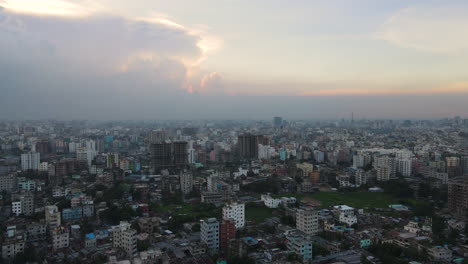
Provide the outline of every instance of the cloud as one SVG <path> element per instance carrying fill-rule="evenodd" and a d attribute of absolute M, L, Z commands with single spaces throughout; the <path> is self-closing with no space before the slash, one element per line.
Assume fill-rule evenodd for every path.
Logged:
<path fill-rule="evenodd" d="M 468 37 L 466 33 L 468 30 L 468 8 L 464 2 L 459 5 L 445 1 L 439 1 L 435 2 L 427 1 L 426 4 L 410 7 L 402 10 L 392 16 L 386 21 L 377 34 L 377 38 L 379 38 L 399 46 L 409 48 L 432 52 L 448 53 L 459 52 L 468 49 Z"/>

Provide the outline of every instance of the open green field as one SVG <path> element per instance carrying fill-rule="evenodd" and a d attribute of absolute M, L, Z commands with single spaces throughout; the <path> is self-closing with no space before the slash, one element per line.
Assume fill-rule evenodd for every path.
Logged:
<path fill-rule="evenodd" d="M 269 218 L 275 216 L 273 212 L 274 212 L 275 209 L 273 209 L 265 207 L 246 207 L 245 212 L 247 221 L 253 221 L 257 223 L 259 223 L 263 222 L 265 218 Z"/>
<path fill-rule="evenodd" d="M 388 194 L 383 193 L 365 192 L 319 192 L 311 194 L 287 194 L 275 195 L 275 197 L 295 197 L 298 199 L 302 199 L 308 197 L 315 199 L 321 202 L 324 209 L 331 206 L 344 204 L 352 207 L 359 208 L 363 208 L 367 207 L 372 208 L 388 208 L 388 205 L 393 204 L 398 204 L 399 199 L 395 198 Z"/>
<path fill-rule="evenodd" d="M 172 205 L 158 206 L 154 208 L 156 211 L 165 212 L 170 212 L 174 215 L 185 215 L 192 216 L 196 218 L 200 218 L 217 217 L 220 215 L 221 208 L 217 208 L 211 205 L 202 205 L 182 204 L 170 204 Z"/>

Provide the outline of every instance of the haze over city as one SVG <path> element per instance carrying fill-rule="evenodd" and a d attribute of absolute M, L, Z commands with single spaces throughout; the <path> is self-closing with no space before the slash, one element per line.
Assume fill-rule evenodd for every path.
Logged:
<path fill-rule="evenodd" d="M 466 71 L 468 58 L 468 4 L 464 1 L 407 1 L 403 0 L 381 1 L 362 0 L 354 1 L 283 1 L 277 0 L 245 1 L 187 1 L 139 0 L 135 1 L 113 0 L 90 1 L 44 0 L 0 0 L 0 118 L 34 119 L 38 118 L 79 119 L 142 119 L 269 118 L 277 113 L 290 118 L 344 118 L 354 112 L 358 118 L 424 118 L 428 119 L 467 114 L 468 78 Z"/>

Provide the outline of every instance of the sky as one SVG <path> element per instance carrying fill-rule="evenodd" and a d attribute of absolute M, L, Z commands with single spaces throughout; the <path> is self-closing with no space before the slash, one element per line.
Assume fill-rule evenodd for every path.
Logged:
<path fill-rule="evenodd" d="M 468 2 L 461 0 L 254 0 L 0 0 L 0 119 L 40 119 L 44 118 L 108 120 L 213 119 L 268 119 L 277 115 L 292 119 L 326 119 L 349 118 L 353 111 L 355 118 L 431 119 L 457 116 L 468 117 Z"/>

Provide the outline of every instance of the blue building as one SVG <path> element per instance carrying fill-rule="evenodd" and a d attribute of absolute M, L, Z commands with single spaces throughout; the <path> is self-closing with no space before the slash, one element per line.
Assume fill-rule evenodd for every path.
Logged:
<path fill-rule="evenodd" d="M 83 214 L 82 207 L 76 207 L 72 208 L 62 209 L 62 219 L 65 221 L 72 220 L 76 220 L 81 219 Z"/>
<path fill-rule="evenodd" d="M 304 262 L 306 262 L 310 260 L 312 260 L 312 254 L 313 250 L 312 245 L 312 240 L 309 236 L 302 232 L 298 230 L 293 230 L 288 232 L 287 232 L 286 236 L 287 242 L 287 246 L 288 250 L 295 253 L 303 258 Z"/>

